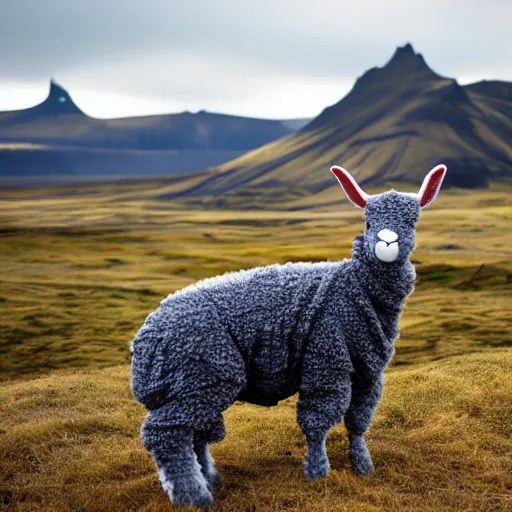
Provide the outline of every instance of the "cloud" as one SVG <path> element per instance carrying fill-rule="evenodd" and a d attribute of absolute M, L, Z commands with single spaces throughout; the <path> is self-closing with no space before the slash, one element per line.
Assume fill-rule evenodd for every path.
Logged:
<path fill-rule="evenodd" d="M 299 82 L 302 90 L 308 84 L 321 90 L 330 89 L 337 80 L 342 89 L 369 68 L 386 63 L 396 46 L 410 40 L 435 71 L 448 76 L 512 79 L 508 54 L 512 41 L 508 20 L 512 19 L 512 3 L 507 0 L 470 1 L 456 0 L 382 1 L 354 0 L 339 3 L 328 0 L 186 0 L 148 0 L 143 3 L 119 0 L 6 0 L 0 10 L 0 81 L 21 83 L 36 82 L 55 76 L 65 85 L 149 97 L 167 98 L 178 103 L 246 104 L 272 96 L 272 87 L 282 89 L 284 85 Z"/>

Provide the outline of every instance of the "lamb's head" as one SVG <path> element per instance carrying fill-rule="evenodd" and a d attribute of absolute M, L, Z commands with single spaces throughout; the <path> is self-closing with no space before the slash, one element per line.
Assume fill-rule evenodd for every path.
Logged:
<path fill-rule="evenodd" d="M 429 206 L 438 194 L 447 169 L 445 165 L 438 165 L 429 172 L 417 194 L 407 193 L 401 193 L 394 190 L 374 195 L 368 195 L 360 188 L 352 176 L 343 168 L 336 166 L 330 168 L 350 200 L 355 206 L 365 209 L 366 227 L 363 236 L 363 249 L 370 260 L 377 260 L 386 264 L 397 262 L 402 262 L 409 258 L 415 246 L 415 230 L 421 208 Z"/>

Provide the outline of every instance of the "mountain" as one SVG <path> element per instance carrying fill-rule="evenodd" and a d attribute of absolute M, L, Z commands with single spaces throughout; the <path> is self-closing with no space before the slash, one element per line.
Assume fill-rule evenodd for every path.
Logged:
<path fill-rule="evenodd" d="M 372 68 L 358 78 L 350 92 L 337 103 L 329 107 L 296 133 L 270 143 L 229 162 L 213 168 L 203 181 L 181 192 L 179 196 L 201 196 L 209 198 L 236 194 L 244 196 L 249 204 L 251 196 L 261 197 L 267 190 L 277 198 L 323 193 L 326 198 L 332 196 L 329 190 L 339 187 L 328 170 L 332 164 L 345 166 L 363 186 L 378 186 L 386 182 L 405 182 L 419 185 L 428 171 L 437 163 L 446 163 L 449 170 L 444 184 L 465 187 L 485 187 L 491 179 L 508 179 L 512 177 L 512 84 L 505 82 L 482 82 L 462 87 L 455 79 L 444 77 L 434 72 L 410 44 L 397 48 L 391 59 L 381 68 Z"/>
<path fill-rule="evenodd" d="M 47 99 L 40 104 L 34 107 L 22 110 L 6 112 L 0 112 L 0 126 L 3 132 L 10 127 L 19 127 L 25 125 L 29 132 L 32 124 L 42 121 L 49 121 L 53 118 L 68 121 L 72 119 L 76 122 L 86 122 L 88 118 L 79 108 L 74 102 L 66 90 L 51 80 L 49 93 Z"/>
<path fill-rule="evenodd" d="M 229 160 L 259 146 L 292 133 L 305 124 L 308 120 L 268 120 L 227 115 L 202 111 L 196 113 L 184 112 L 175 114 L 115 119 L 97 119 L 87 116 L 75 103 L 67 91 L 52 80 L 48 96 L 41 104 L 24 110 L 5 112 L 0 112 L 0 176 L 13 175 L 45 175 L 49 173 L 60 175 L 79 174 L 139 174 L 143 175 L 200 170 Z"/>

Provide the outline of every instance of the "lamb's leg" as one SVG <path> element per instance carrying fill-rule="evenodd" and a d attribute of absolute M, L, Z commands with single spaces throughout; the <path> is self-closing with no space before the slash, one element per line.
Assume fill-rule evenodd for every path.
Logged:
<path fill-rule="evenodd" d="M 348 375 L 346 379 L 341 379 L 335 387 L 326 388 L 318 387 L 300 391 L 297 411 L 298 423 L 306 437 L 307 443 L 307 454 L 305 462 L 305 476 L 307 481 L 327 476 L 330 466 L 326 451 L 326 437 L 330 428 L 341 422 L 350 402 L 351 384 Z"/>
<path fill-rule="evenodd" d="M 349 433 L 350 457 L 351 463 L 354 471 L 359 474 L 370 474 L 374 473 L 374 469 L 370 454 L 366 445 L 364 434 L 370 425 L 377 407 L 382 395 L 383 383 L 383 377 L 382 375 L 374 379 L 366 380 L 353 379 L 352 399 L 348 410 L 345 416 L 345 425 Z"/>
<path fill-rule="evenodd" d="M 163 489 L 168 495 L 172 503 L 177 506 L 194 506 L 205 511 L 209 510 L 213 503 L 213 497 L 208 487 L 207 482 L 202 473 L 193 446 L 193 429 L 186 427 L 172 427 L 150 426 L 145 423 L 142 429 L 141 438 L 145 447 L 153 457 L 156 463 Z"/>
<path fill-rule="evenodd" d="M 212 494 L 216 492 L 220 486 L 220 475 L 215 462 L 210 452 L 209 447 L 210 443 L 220 442 L 224 438 L 225 433 L 223 420 L 221 416 L 218 421 L 214 424 L 206 426 L 204 430 L 196 430 L 194 433 L 194 450 L 201 468 L 202 473 L 206 480 L 209 488 Z"/>

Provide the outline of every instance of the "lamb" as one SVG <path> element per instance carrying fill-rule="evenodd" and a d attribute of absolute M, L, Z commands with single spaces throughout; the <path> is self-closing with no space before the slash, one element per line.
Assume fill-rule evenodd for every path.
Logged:
<path fill-rule="evenodd" d="M 155 460 L 162 486 L 176 506 L 192 505 L 204 510 L 210 509 L 219 481 L 219 473 L 209 450 L 209 444 L 221 441 L 225 435 L 222 414 L 236 399 L 264 406 L 272 406 L 298 392 L 297 420 L 307 442 L 307 453 L 304 466 L 306 481 L 325 477 L 330 469 L 326 449 L 326 437 L 329 430 L 343 419 L 349 434 L 349 452 L 352 469 L 359 474 L 371 474 L 375 470 L 364 439 L 382 395 L 384 371 L 393 354 L 405 300 L 414 288 L 416 273 L 409 258 L 415 246 L 415 228 L 421 208 L 429 206 L 438 194 L 447 169 L 439 164 L 426 176 L 418 195 L 393 191 L 368 196 L 345 169 L 333 165 L 331 169 L 353 205 L 365 209 L 366 229 L 354 239 L 351 259 L 335 262 L 278 264 L 231 273 L 201 281 L 167 296 L 156 311 L 149 315 L 132 342 L 132 369 L 131 384 L 134 397 L 147 408 L 148 413 L 141 430 L 142 443 Z"/>

